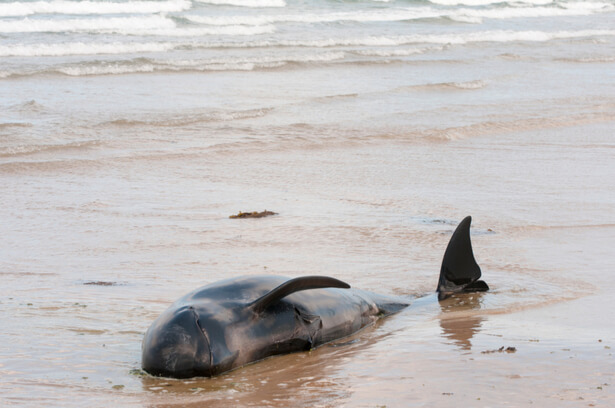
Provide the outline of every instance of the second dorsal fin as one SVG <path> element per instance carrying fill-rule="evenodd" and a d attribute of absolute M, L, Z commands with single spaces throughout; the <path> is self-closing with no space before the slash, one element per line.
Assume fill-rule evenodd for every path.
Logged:
<path fill-rule="evenodd" d="M 294 278 L 280 285 L 251 303 L 249 306 L 255 313 L 259 313 L 266 309 L 268 306 L 293 293 L 304 290 L 323 288 L 350 288 L 350 285 L 344 282 L 334 278 L 323 276 L 304 276 L 302 277 Z"/>
<path fill-rule="evenodd" d="M 481 276 L 481 270 L 474 257 L 470 237 L 470 233 L 471 217 L 469 216 L 462 220 L 454 232 L 451 238 L 444 255 L 437 290 L 439 299 L 442 300 L 454 293 L 463 292 L 485 291 L 489 289 L 488 285 L 483 281 L 478 280 Z"/>

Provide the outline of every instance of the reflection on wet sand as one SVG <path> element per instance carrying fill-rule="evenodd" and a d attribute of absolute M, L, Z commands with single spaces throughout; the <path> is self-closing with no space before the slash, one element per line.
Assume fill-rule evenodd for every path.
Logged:
<path fill-rule="evenodd" d="M 336 342 L 325 345 L 316 350 L 273 357 L 238 369 L 218 377 L 183 380 L 160 378 L 144 375 L 142 379 L 143 387 L 149 397 L 146 403 L 149 407 L 174 406 L 200 407 L 205 403 L 209 406 L 304 406 L 327 405 L 350 397 L 353 391 L 341 372 L 345 361 L 360 358 L 358 354 L 372 344 L 377 343 L 381 336 L 376 333 L 378 323 L 358 333 Z"/>
<path fill-rule="evenodd" d="M 152 407 L 171 406 L 194 407 L 206 405 L 212 407 L 243 406 L 279 406 L 304 405 L 309 402 L 317 404 L 346 397 L 349 391 L 333 377 L 327 376 L 328 372 L 335 371 L 335 365 L 331 360 L 337 360 L 339 356 L 333 355 L 328 358 L 322 358 L 320 351 L 316 353 L 299 353 L 271 358 L 215 378 L 198 378 L 187 380 L 176 380 L 143 376 L 143 388 L 148 391 L 148 406 Z"/>
<path fill-rule="evenodd" d="M 476 333 L 480 330 L 483 320 L 482 316 L 464 312 L 481 309 L 481 299 L 484 293 L 472 293 L 470 294 L 458 294 L 439 302 L 442 313 L 440 316 L 440 325 L 443 331 L 443 336 L 450 340 L 461 349 L 467 351 L 471 350 L 472 345 L 471 340 Z"/>

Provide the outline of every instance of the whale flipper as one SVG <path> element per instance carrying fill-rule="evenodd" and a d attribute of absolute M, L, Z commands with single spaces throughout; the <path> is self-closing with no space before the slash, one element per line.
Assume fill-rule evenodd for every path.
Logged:
<path fill-rule="evenodd" d="M 471 217 L 469 216 L 461 221 L 450 240 L 444 255 L 437 290 L 439 300 L 442 300 L 454 293 L 464 292 L 485 291 L 489 289 L 488 285 L 483 281 L 478 280 L 481 276 L 481 270 L 474 257 L 470 237 L 470 231 Z"/>
<path fill-rule="evenodd" d="M 295 292 L 312 289 L 327 288 L 343 288 L 347 289 L 351 286 L 344 282 L 334 278 L 323 276 L 305 276 L 292 279 L 280 285 L 251 303 L 249 306 L 256 314 L 260 313 L 273 303 Z"/>

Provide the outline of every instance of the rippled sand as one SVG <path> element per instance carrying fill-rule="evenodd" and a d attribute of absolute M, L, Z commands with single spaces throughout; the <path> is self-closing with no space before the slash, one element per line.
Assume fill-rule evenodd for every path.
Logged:
<path fill-rule="evenodd" d="M 203 150 L 175 153 L 104 157 L 108 151 L 90 146 L 80 148 L 81 159 L 5 162 L 2 166 L 2 271 L 1 397 L 3 405 L 126 406 L 243 406 L 427 406 L 470 405 L 610 406 L 614 400 L 612 261 L 614 171 L 611 121 L 434 143 L 410 143 L 400 140 L 281 149 L 247 148 L 238 154 Z M 289 275 L 330 274 L 361 288 L 404 296 L 422 296 L 411 307 L 352 337 L 310 352 L 269 359 L 213 379 L 175 380 L 153 378 L 140 372 L 140 341 L 150 322 L 176 298 L 195 287 L 229 276 L 266 273 Z M 470 212 L 474 217 L 473 238 L 475 253 L 492 291 L 438 303 L 433 294 L 441 257 L 456 222 Z M 279 215 L 262 219 L 230 220 L 228 216 L 239 211 L 274 209 Z M 499 352 L 500 347 L 516 347 L 515 353 Z"/>

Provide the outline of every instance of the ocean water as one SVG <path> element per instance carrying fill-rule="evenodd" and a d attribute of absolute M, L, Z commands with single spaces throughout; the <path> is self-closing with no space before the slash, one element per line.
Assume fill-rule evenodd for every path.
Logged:
<path fill-rule="evenodd" d="M 615 1 L 384 0 L 0 1 L 0 378 L 0 405 L 5 406 L 276 406 L 330 407 L 423 406 L 612 406 L 615 402 L 613 239 L 615 228 Z M 154 378 L 140 372 L 140 344 L 146 328 L 170 303 L 192 289 L 227 277 L 258 274 L 335 276 L 359 288 L 418 299 L 409 309 L 331 347 L 267 360 L 214 379 L 174 380 Z M 475 254 L 492 291 L 439 303 L 433 295 L 443 251 L 457 222 L 471 213 Z M 230 220 L 233 213 L 266 209 L 279 215 L 256 220 Z M 516 353 L 488 352 L 514 345 Z"/>

